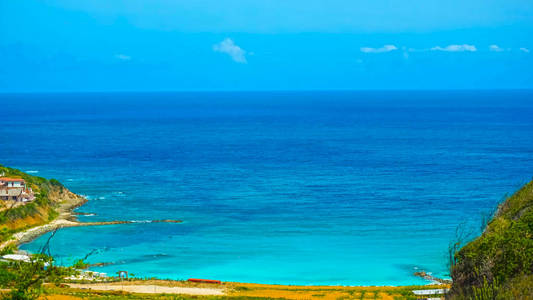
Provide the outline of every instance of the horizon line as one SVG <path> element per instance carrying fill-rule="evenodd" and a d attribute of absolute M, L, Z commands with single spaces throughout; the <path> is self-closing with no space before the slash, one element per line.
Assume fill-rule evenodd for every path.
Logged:
<path fill-rule="evenodd" d="M 14 95 L 37 94 L 123 94 L 127 93 L 134 94 L 163 93 L 281 93 L 324 92 L 418 92 L 423 91 L 432 92 L 430 91 L 439 92 L 482 91 L 486 92 L 491 91 L 497 92 L 506 91 L 533 91 L 533 87 L 531 88 L 468 88 L 446 89 L 435 88 L 407 89 L 296 89 L 292 90 L 288 89 L 256 90 L 112 90 L 108 91 L 104 90 L 98 91 L 87 90 L 73 91 L 45 91 L 0 91 L 0 95 Z"/>

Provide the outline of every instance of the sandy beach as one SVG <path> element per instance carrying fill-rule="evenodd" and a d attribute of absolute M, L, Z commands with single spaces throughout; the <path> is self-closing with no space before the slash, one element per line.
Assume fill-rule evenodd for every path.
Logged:
<path fill-rule="evenodd" d="M 228 282 L 222 282 L 222 284 L 216 284 L 194 283 L 186 281 L 156 280 L 133 280 L 129 281 L 105 283 L 68 283 L 63 287 L 52 291 L 59 294 L 79 295 L 85 297 L 94 293 L 111 295 L 118 292 L 143 294 L 146 299 L 166 299 L 161 294 L 198 296 L 204 300 L 203 296 L 220 296 L 279 299 L 319 299 L 324 300 L 347 299 L 384 299 L 391 300 L 401 298 L 406 295 L 414 295 L 413 291 L 443 289 L 447 289 L 449 285 L 405 286 L 392 287 L 382 286 L 306 286 L 263 284 Z"/>
<path fill-rule="evenodd" d="M 121 291 L 133 293 L 150 294 L 177 294 L 198 295 L 207 296 L 224 295 L 224 289 L 220 288 L 187 287 L 174 287 L 146 284 L 148 285 L 138 284 L 133 285 L 125 284 L 99 284 L 68 284 L 69 288 L 80 289 L 88 289 L 102 291 Z"/>

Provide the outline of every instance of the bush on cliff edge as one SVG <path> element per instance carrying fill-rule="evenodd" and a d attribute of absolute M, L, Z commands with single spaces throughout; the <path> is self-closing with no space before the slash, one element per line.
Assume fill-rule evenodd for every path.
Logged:
<path fill-rule="evenodd" d="M 533 297 L 533 231 L 533 181 L 531 181 L 510 197 L 503 202 L 481 236 L 466 245 L 455 254 L 455 260 L 451 267 L 451 274 L 453 281 L 451 298 L 497 299 L 522 298 Z"/>

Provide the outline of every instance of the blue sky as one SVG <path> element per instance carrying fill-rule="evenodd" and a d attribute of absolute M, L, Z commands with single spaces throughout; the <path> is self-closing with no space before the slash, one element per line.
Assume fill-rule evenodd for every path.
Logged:
<path fill-rule="evenodd" d="M 0 92 L 79 91 L 253 90 L 424 89 L 446 89 L 533 88 L 533 0 L 402 0 L 301 1 L 297 0 L 227 0 L 223 1 L 207 0 L 184 1 L 176 0 L 90 0 L 0 0 Z"/>

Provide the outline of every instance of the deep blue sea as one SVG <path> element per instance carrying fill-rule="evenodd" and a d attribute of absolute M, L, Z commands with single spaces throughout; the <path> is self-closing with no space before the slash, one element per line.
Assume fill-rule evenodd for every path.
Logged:
<path fill-rule="evenodd" d="M 141 223 L 111 226 L 68 228 L 59 231 L 51 241 L 51 251 L 59 263 L 69 264 L 94 250 L 87 260 L 92 263 L 112 263 L 92 270 L 113 274 L 119 270 L 126 270 L 138 276 L 183 279 L 194 277 L 232 281 L 287 284 L 397 285 L 426 282 L 413 276 L 414 271 L 422 269 L 439 276 L 446 276 L 447 250 L 459 224 L 476 234 L 480 233 L 482 216 L 533 176 L 533 91 L 429 91 L 369 92 L 231 92 L 209 93 L 113 93 L 0 95 L 0 163 L 40 176 L 58 179 L 74 192 L 88 196 L 90 201 L 77 211 L 96 215 L 79 217 L 82 221 L 180 219 L 183 224 Z M 34 252 L 45 242 L 45 236 L 21 247 Z"/>

